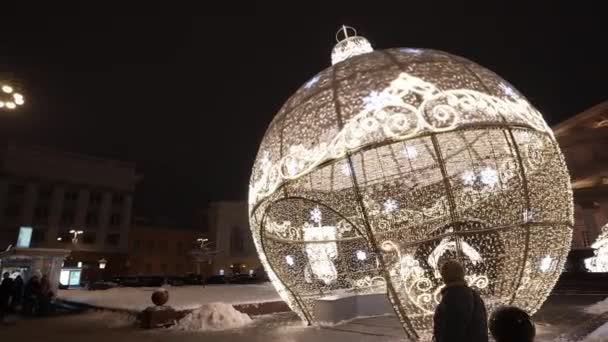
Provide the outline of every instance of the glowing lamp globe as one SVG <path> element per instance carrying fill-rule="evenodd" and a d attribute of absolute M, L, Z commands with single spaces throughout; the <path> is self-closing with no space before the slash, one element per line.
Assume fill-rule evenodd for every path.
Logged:
<path fill-rule="evenodd" d="M 252 171 L 249 193 L 251 231 L 263 265 L 280 295 L 302 319 L 314 324 L 316 301 L 330 295 L 362 295 L 386 293 L 409 338 L 428 335 L 443 284 L 438 271 L 444 260 L 458 259 L 466 268 L 466 282 L 479 290 L 490 310 L 500 304 L 517 305 L 532 314 L 541 306 L 561 273 L 570 246 L 573 222 L 572 193 L 566 166 L 554 136 L 539 112 L 512 86 L 492 72 L 464 58 L 434 50 L 406 48 L 375 51 L 359 36 L 340 41 L 334 50 L 334 65 L 310 79 L 285 103 L 266 131 Z"/>

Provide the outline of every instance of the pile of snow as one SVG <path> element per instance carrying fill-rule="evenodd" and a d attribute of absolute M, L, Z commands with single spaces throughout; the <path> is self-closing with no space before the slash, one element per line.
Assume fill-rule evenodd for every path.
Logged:
<path fill-rule="evenodd" d="M 247 304 L 282 301 L 271 283 L 263 283 L 261 284 L 239 285 L 221 285 L 195 286 L 165 287 L 169 293 L 169 299 L 166 305 L 178 310 L 184 310 L 197 309 L 202 305 L 217 302 L 222 302 L 230 304 Z M 151 295 L 158 288 L 139 288 L 121 287 L 104 290 L 91 291 L 80 289 L 59 290 L 58 297 L 64 300 L 86 304 L 102 308 L 116 309 L 134 311 L 141 311 L 152 305 Z"/>
<path fill-rule="evenodd" d="M 175 329 L 187 331 L 195 331 L 218 330 L 234 329 L 242 327 L 252 322 L 251 318 L 249 316 L 234 309 L 232 305 L 224 303 L 212 303 L 203 305 L 198 309 L 193 311 L 181 320 L 175 325 Z"/>
<path fill-rule="evenodd" d="M 605 299 L 590 306 L 584 309 L 584 311 L 590 314 L 603 314 L 603 313 L 608 311 L 608 298 Z"/>

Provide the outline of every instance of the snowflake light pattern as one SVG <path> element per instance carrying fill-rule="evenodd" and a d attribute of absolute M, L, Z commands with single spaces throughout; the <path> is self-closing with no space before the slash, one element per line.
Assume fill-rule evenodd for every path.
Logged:
<path fill-rule="evenodd" d="M 398 203 L 393 199 L 388 199 L 383 203 L 384 212 L 389 213 L 393 212 L 394 211 L 398 208 Z"/>
<path fill-rule="evenodd" d="M 322 213 L 319 207 L 316 207 L 310 211 L 310 220 L 318 224 L 321 224 L 322 218 Z"/>
<path fill-rule="evenodd" d="M 416 147 L 407 145 L 409 146 L 407 146 L 405 147 L 404 152 L 407 158 L 411 160 L 414 160 L 418 156 L 418 152 L 416 148 Z"/>
<path fill-rule="evenodd" d="M 482 183 L 486 185 L 491 187 L 495 186 L 498 181 L 498 174 L 496 170 L 492 168 L 488 167 L 487 167 L 480 172 L 480 177 L 479 177 Z"/>
<path fill-rule="evenodd" d="M 463 172 L 461 176 L 462 182 L 466 185 L 473 185 L 475 182 L 477 178 L 476 173 L 470 170 L 467 170 Z"/>
<path fill-rule="evenodd" d="M 533 314 L 548 296 L 563 267 L 570 247 L 573 223 L 571 180 L 554 136 L 540 113 L 501 78 L 473 62 L 441 51 L 389 49 L 375 52 L 365 40 L 350 36 L 334 51 L 333 66 L 322 72 L 323 87 L 304 85 L 286 102 L 268 128 L 253 167 L 249 191 L 251 231 L 261 261 L 280 296 L 302 320 L 316 325 L 316 302 L 330 296 L 348 293 L 358 296 L 386 293 L 408 338 L 416 340 L 432 331 L 433 316 L 443 285 L 437 270 L 445 260 L 456 258 L 464 263 L 467 284 L 479 290 L 490 311 L 500 305 L 515 305 Z M 608 247 L 594 259 L 595 267 L 608 265 Z"/>

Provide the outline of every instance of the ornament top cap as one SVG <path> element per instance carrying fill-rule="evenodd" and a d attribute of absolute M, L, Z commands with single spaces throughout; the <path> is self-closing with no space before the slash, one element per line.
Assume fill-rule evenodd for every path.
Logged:
<path fill-rule="evenodd" d="M 333 65 L 351 57 L 371 52 L 374 51 L 369 41 L 365 38 L 357 35 L 356 30 L 352 27 L 343 25 L 336 33 L 336 39 L 337 43 L 334 47 L 331 54 L 332 64 Z M 350 32 L 352 35 L 348 36 Z"/>

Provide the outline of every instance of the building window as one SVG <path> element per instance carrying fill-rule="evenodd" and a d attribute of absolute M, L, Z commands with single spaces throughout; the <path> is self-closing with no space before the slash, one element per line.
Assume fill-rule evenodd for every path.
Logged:
<path fill-rule="evenodd" d="M 119 205 L 123 203 L 124 201 L 124 195 L 122 194 L 114 194 L 112 198 L 112 203 L 115 205 Z"/>
<path fill-rule="evenodd" d="M 37 243 L 41 243 L 45 242 L 46 238 L 46 231 L 43 229 L 34 229 L 32 235 L 32 242 Z"/>
<path fill-rule="evenodd" d="M 161 264 L 161 271 L 163 275 L 166 275 L 167 273 L 168 268 L 167 264 Z"/>
<path fill-rule="evenodd" d="M 583 233 L 583 246 L 586 247 L 590 246 L 590 242 L 589 233 L 587 230 L 584 230 Z"/>
<path fill-rule="evenodd" d="M 98 225 L 98 217 L 97 213 L 93 212 L 88 212 L 86 218 L 86 224 L 89 226 L 94 226 Z"/>
<path fill-rule="evenodd" d="M 176 274 L 179 275 L 183 272 L 182 267 L 184 267 L 180 264 L 176 264 L 175 267 Z"/>
<path fill-rule="evenodd" d="M 167 252 L 168 248 L 168 244 L 167 240 L 160 240 L 158 244 L 158 251 L 161 252 Z"/>
<path fill-rule="evenodd" d="M 52 187 L 50 186 L 42 186 L 39 188 L 38 195 L 39 199 L 47 201 L 51 198 L 52 194 Z"/>
<path fill-rule="evenodd" d="M 25 186 L 22 184 L 11 184 L 8 191 L 10 196 L 19 196 L 24 194 L 25 192 Z"/>
<path fill-rule="evenodd" d="M 184 246 L 183 242 L 179 241 L 176 245 L 176 249 L 177 255 L 183 255 L 184 253 Z"/>
<path fill-rule="evenodd" d="M 141 240 L 135 240 L 134 243 L 133 247 L 134 251 L 139 251 L 141 247 Z"/>
<path fill-rule="evenodd" d="M 121 215 L 119 214 L 112 214 L 110 219 L 110 223 L 112 226 L 116 226 L 120 225 L 121 221 Z"/>
<path fill-rule="evenodd" d="M 89 205 L 92 206 L 97 206 L 101 203 L 102 195 L 100 192 L 97 192 L 95 191 L 90 193 Z"/>
<path fill-rule="evenodd" d="M 120 234 L 108 234 L 106 237 L 106 244 L 112 246 L 118 246 L 120 242 Z"/>
<path fill-rule="evenodd" d="M 155 245 L 153 240 L 151 240 L 147 242 L 147 249 L 149 252 L 153 252 L 154 251 L 154 247 Z"/>
<path fill-rule="evenodd" d="M 73 224 L 74 220 L 74 212 L 70 210 L 67 210 L 63 212 L 61 218 L 61 222 L 66 225 L 70 225 Z"/>
<path fill-rule="evenodd" d="M 78 195 L 77 191 L 71 190 L 70 191 L 66 191 L 64 194 L 64 199 L 67 201 L 76 201 L 78 197 Z"/>
<path fill-rule="evenodd" d="M 35 218 L 37 222 L 45 221 L 48 219 L 49 213 L 48 207 L 44 206 L 40 206 L 35 209 Z"/>
<path fill-rule="evenodd" d="M 236 226 L 231 229 L 230 243 L 230 249 L 231 253 L 242 254 L 244 251 L 244 238 L 242 230 L 238 227 Z"/>
<path fill-rule="evenodd" d="M 95 244 L 96 240 L 96 234 L 93 232 L 84 232 L 82 235 L 82 243 L 87 244 Z"/>
<path fill-rule="evenodd" d="M 152 269 L 152 265 L 148 263 L 146 264 L 145 265 L 145 272 L 149 274 L 150 272 L 151 274 Z"/>
<path fill-rule="evenodd" d="M 7 205 L 5 209 L 5 216 L 8 218 L 12 219 L 16 218 L 20 215 L 21 211 L 21 207 L 19 204 L 15 203 L 11 203 Z"/>

